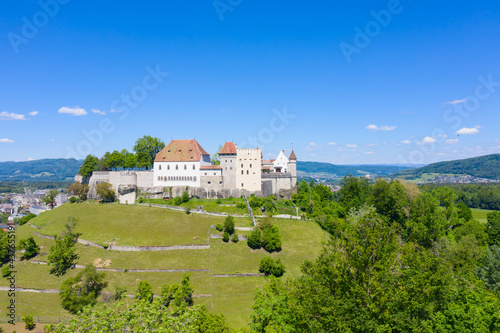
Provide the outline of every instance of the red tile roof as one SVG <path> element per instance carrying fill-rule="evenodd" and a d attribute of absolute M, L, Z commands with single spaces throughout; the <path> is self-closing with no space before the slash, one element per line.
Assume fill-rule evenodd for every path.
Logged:
<path fill-rule="evenodd" d="M 155 162 L 182 162 L 191 161 L 196 162 L 200 161 L 203 155 L 209 155 L 201 146 L 196 140 L 173 140 L 156 155 Z"/>
<path fill-rule="evenodd" d="M 218 165 L 211 165 L 207 166 L 200 166 L 200 170 L 222 170 L 222 167 Z"/>
<path fill-rule="evenodd" d="M 236 154 L 236 147 L 233 142 L 225 142 L 219 153 L 220 154 Z"/>
<path fill-rule="evenodd" d="M 289 157 L 289 160 L 297 160 L 297 158 L 293 150 L 293 148 Z"/>

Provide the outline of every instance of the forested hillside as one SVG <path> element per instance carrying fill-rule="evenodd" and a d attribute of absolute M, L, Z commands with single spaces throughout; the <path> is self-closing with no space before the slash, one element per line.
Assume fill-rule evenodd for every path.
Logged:
<path fill-rule="evenodd" d="M 64 181 L 71 180 L 78 172 L 83 161 L 72 159 L 64 159 L 47 159 L 18 162 L 0 162 L 0 181 Z"/>
<path fill-rule="evenodd" d="M 411 166 L 393 165 L 337 165 L 329 163 L 317 162 L 313 162 L 297 161 L 297 169 L 299 174 L 326 174 L 338 176 L 339 178 L 351 174 L 355 176 L 359 176 L 368 174 L 381 176 L 383 175 L 387 175 L 405 170 L 415 168 Z"/>
<path fill-rule="evenodd" d="M 463 175 L 468 175 L 479 178 L 500 179 L 500 154 L 492 154 L 483 156 L 459 160 L 441 162 L 428 165 L 420 168 L 398 172 L 391 176 L 395 178 L 401 178 L 412 179 L 420 177 L 420 176 L 425 173 L 456 174 Z"/>

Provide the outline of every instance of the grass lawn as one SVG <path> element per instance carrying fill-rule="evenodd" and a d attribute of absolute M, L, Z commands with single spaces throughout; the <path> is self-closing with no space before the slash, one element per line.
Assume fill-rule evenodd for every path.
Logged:
<path fill-rule="evenodd" d="M 85 265 L 97 261 L 108 261 L 108 268 L 131 269 L 209 269 L 209 272 L 189 272 L 195 294 L 212 294 L 211 298 L 196 298 L 195 303 L 204 304 L 212 311 L 224 313 L 231 325 L 238 327 L 247 326 L 254 301 L 254 291 L 266 283 L 267 277 L 212 277 L 213 274 L 257 273 L 260 260 L 266 256 L 281 259 L 287 269 L 284 278 L 294 277 L 300 275 L 300 267 L 304 260 L 308 259 L 312 260 L 317 257 L 327 236 L 315 222 L 284 219 L 272 219 L 282 234 L 282 251 L 270 254 L 262 250 L 251 250 L 245 241 L 224 243 L 221 239 L 207 238 L 210 233 L 218 233 L 209 225 L 223 222 L 224 218 L 192 214 L 145 206 L 105 205 L 90 203 L 82 204 L 67 204 L 30 221 L 43 227 L 39 229 L 26 225 L 16 228 L 17 242 L 37 232 L 47 234 L 58 233 L 62 230 L 66 216 L 72 215 L 81 221 L 76 231 L 83 232 L 82 238 L 103 243 L 108 239 L 116 239 L 118 244 L 141 245 L 153 243 L 165 245 L 193 243 L 195 234 L 204 235 L 203 243 L 208 242 L 211 247 L 205 250 L 181 250 L 146 252 L 127 252 L 111 251 L 77 244 L 78 264 Z M 179 283 L 184 273 L 180 272 L 105 272 L 108 283 L 107 291 L 113 292 L 116 286 L 126 286 L 128 294 L 134 294 L 140 280 L 147 280 L 153 285 L 154 291 L 158 292 L 163 284 Z M 58 289 L 64 280 L 77 274 L 81 269 L 70 270 L 66 276 L 58 278 L 49 274 L 49 266 L 22 261 L 16 263 L 18 274 L 17 287 L 44 289 Z M 19 315 L 70 316 L 67 312 L 61 308 L 58 294 L 18 293 L 19 300 L 24 300 L 19 306 Z M 50 245 L 55 244 L 53 240 L 41 238 L 35 235 L 34 240 L 43 247 L 41 253 L 32 260 L 46 261 Z M 129 228 L 130 220 L 142 219 L 147 221 L 148 227 L 136 229 Z M 250 226 L 250 219 L 236 219 L 236 224 L 242 226 Z M 1 278 L 0 286 L 7 286 L 7 281 Z M 241 236 L 250 232 L 238 231 Z"/>
<path fill-rule="evenodd" d="M 187 202 L 179 205 L 181 207 L 193 209 L 197 209 L 199 206 L 203 206 L 203 209 L 208 212 L 219 212 L 231 214 L 248 214 L 245 202 L 243 198 L 214 199 L 199 199 L 193 198 Z M 174 206 L 172 199 L 168 200 L 160 199 L 144 199 L 144 203 L 150 203 L 167 205 Z M 240 205 L 244 204 L 245 206 L 241 208 L 236 207 L 239 203 Z"/>
<path fill-rule="evenodd" d="M 480 222 L 486 223 L 487 221 L 487 214 L 494 211 L 494 210 L 479 209 L 475 208 L 471 208 L 473 218 L 479 221 Z"/>
<path fill-rule="evenodd" d="M 59 234 L 63 230 L 68 216 L 76 217 L 79 221 L 76 230 L 82 234 L 81 238 L 104 245 L 112 243 L 119 245 L 133 245 L 137 246 L 152 245 L 167 245 L 207 244 L 208 239 L 208 229 L 210 225 L 222 223 L 225 218 L 198 214 L 188 214 L 161 208 L 127 205 L 90 203 L 76 204 L 68 203 L 49 212 L 45 212 L 29 222 L 42 228 L 37 232 L 47 235 Z"/>

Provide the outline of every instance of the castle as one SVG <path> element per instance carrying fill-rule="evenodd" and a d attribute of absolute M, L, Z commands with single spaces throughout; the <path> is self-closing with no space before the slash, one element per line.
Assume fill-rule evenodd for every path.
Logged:
<path fill-rule="evenodd" d="M 220 165 L 212 165 L 210 156 L 196 140 L 172 140 L 156 155 L 152 170 L 144 171 L 94 171 L 89 180 L 89 198 L 95 197 L 95 186 L 100 183 L 105 182 L 112 184 L 118 196 L 119 201 L 123 203 L 135 203 L 137 190 L 152 197 L 173 197 L 180 196 L 186 190 L 192 197 L 207 198 L 222 198 L 253 194 L 260 196 L 265 196 L 273 194 L 277 196 L 289 197 L 292 189 L 296 186 L 297 179 L 296 172 L 297 159 L 293 150 L 288 158 L 282 150 L 274 160 L 262 160 L 263 155 L 260 148 L 239 148 L 232 142 L 225 142 L 219 153 Z"/>

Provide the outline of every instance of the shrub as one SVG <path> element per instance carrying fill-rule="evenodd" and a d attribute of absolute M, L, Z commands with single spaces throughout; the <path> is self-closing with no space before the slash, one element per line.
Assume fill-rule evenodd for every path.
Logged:
<path fill-rule="evenodd" d="M 119 300 L 123 298 L 126 292 L 127 291 L 125 287 L 117 286 L 115 286 L 115 290 L 114 297 L 115 300 Z"/>
<path fill-rule="evenodd" d="M 246 209 L 247 207 L 245 202 L 241 202 L 239 203 L 235 206 L 239 209 Z"/>
<path fill-rule="evenodd" d="M 181 205 L 183 202 L 182 197 L 174 197 L 176 198 L 172 199 L 173 204 L 177 206 Z"/>
<path fill-rule="evenodd" d="M 33 237 L 29 237 L 29 238 L 21 240 L 19 245 L 19 249 L 21 250 L 25 250 L 25 251 L 21 257 L 21 259 L 29 259 L 39 254 L 40 250 Z"/>
<path fill-rule="evenodd" d="M 69 200 L 70 203 L 77 203 L 79 201 L 77 197 L 70 197 Z"/>
<path fill-rule="evenodd" d="M 284 265 L 282 264 L 280 259 L 274 260 L 273 259 L 269 257 L 264 257 L 266 258 L 262 258 L 259 267 L 259 272 L 263 273 L 267 276 L 272 275 L 276 277 L 279 277 L 283 275 L 285 271 Z"/>
<path fill-rule="evenodd" d="M 33 330 L 35 328 L 35 324 L 32 316 L 30 315 L 28 315 L 24 317 L 23 316 L 22 320 L 25 324 L 25 329 L 29 330 Z"/>
<path fill-rule="evenodd" d="M 220 232 L 224 231 L 223 230 L 223 224 L 217 224 L 216 226 L 216 230 L 218 230 Z"/>
<path fill-rule="evenodd" d="M 138 199 L 138 203 L 143 203 L 144 201 L 144 199 L 141 195 Z"/>
<path fill-rule="evenodd" d="M 233 234 L 235 229 L 235 226 L 234 217 L 230 216 L 227 216 L 224 222 L 223 228 L 225 232 L 226 232 L 229 234 Z"/>
<path fill-rule="evenodd" d="M 190 199 L 189 193 L 186 191 L 185 190 L 182 194 L 182 202 L 185 203 L 189 201 Z"/>
<path fill-rule="evenodd" d="M 220 205 L 222 202 L 222 200 L 221 199 L 217 199 L 216 202 L 216 203 Z"/>
<path fill-rule="evenodd" d="M 234 243 L 237 243 L 239 241 L 238 236 L 236 233 L 233 233 L 231 237 L 231 241 Z"/>
<path fill-rule="evenodd" d="M 262 246 L 265 250 L 269 252 L 280 251 L 281 249 L 282 242 L 281 241 L 281 237 L 278 229 L 276 226 L 272 226 L 272 227 L 264 229 L 262 235 Z"/>
<path fill-rule="evenodd" d="M 153 297 L 152 286 L 149 282 L 145 281 L 141 281 L 138 285 L 138 288 L 135 297 L 137 299 L 142 299 L 150 302 L 150 304 L 153 300 Z"/>
<path fill-rule="evenodd" d="M 227 243 L 229 240 L 229 234 L 226 230 L 223 234 L 223 241 Z"/>
<path fill-rule="evenodd" d="M 259 229 L 255 228 L 251 233 L 247 241 L 248 246 L 253 249 L 257 249 L 261 248 L 262 245 L 261 232 Z"/>
<path fill-rule="evenodd" d="M 2 267 L 2 276 L 5 277 L 9 276 L 11 271 L 10 272 L 9 264 L 8 266 L 7 264 Z"/>
<path fill-rule="evenodd" d="M 30 221 L 32 219 L 36 217 L 36 215 L 31 213 L 31 214 L 28 215 L 23 217 L 18 220 L 19 224 L 19 225 L 23 225 Z"/>
<path fill-rule="evenodd" d="M 105 183 L 97 184 L 96 187 L 96 193 L 97 195 L 102 201 L 107 202 L 111 202 L 115 201 L 116 197 L 116 193 L 113 188 L 113 187 L 110 183 L 104 182 Z"/>
<path fill-rule="evenodd" d="M 187 208 L 186 210 L 186 214 L 188 214 L 188 216 L 191 212 L 191 208 Z"/>

